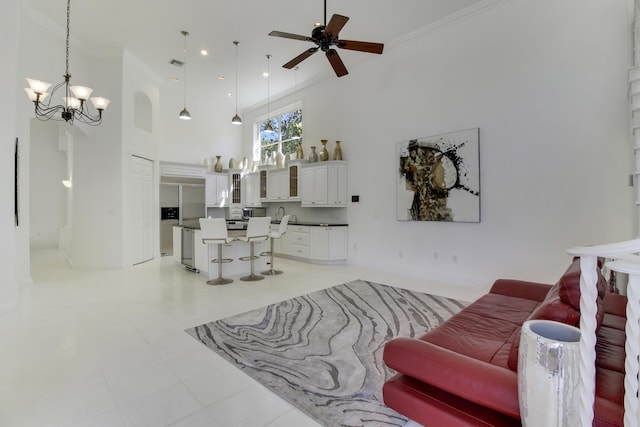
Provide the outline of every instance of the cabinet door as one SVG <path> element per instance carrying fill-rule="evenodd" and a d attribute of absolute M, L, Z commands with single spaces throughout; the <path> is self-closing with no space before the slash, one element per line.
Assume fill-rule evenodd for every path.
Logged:
<path fill-rule="evenodd" d="M 216 192 L 216 201 L 218 206 L 228 206 L 229 196 L 229 177 L 226 175 L 220 175 L 217 177 Z"/>
<path fill-rule="evenodd" d="M 298 173 L 299 169 L 298 165 L 290 165 L 288 172 L 288 190 L 287 197 L 291 199 L 300 200 Z"/>
<path fill-rule="evenodd" d="M 315 167 L 313 169 L 313 204 L 327 204 L 327 187 L 327 168 L 326 164 L 321 166 Z"/>
<path fill-rule="evenodd" d="M 314 198 L 314 168 L 302 168 L 301 171 L 301 205 L 309 205 L 313 204 Z"/>
<path fill-rule="evenodd" d="M 328 164 L 327 183 L 327 198 L 329 204 L 334 205 L 346 206 L 347 202 L 347 170 L 346 165 L 342 164 Z"/>
<path fill-rule="evenodd" d="M 262 202 L 262 200 L 267 200 L 267 185 L 268 179 L 266 170 L 264 170 L 259 172 L 259 198 Z"/>
<path fill-rule="evenodd" d="M 208 207 L 219 207 L 226 206 L 229 190 L 229 177 L 225 174 L 209 174 L 206 176 L 205 187 L 205 202 Z"/>
<path fill-rule="evenodd" d="M 346 260 L 348 256 L 347 252 L 348 250 L 348 227 L 329 227 L 328 230 L 329 234 L 328 257 L 329 260 Z"/>
<path fill-rule="evenodd" d="M 329 260 L 329 227 L 310 227 L 310 258 L 314 260 Z"/>
<path fill-rule="evenodd" d="M 241 177 L 241 173 L 235 172 L 230 174 L 230 178 L 231 183 L 230 190 L 230 204 L 238 204 L 238 205 L 242 203 L 242 192 Z"/>
<path fill-rule="evenodd" d="M 260 178 L 259 173 L 251 173 L 246 175 L 243 181 L 245 185 L 244 191 L 245 203 L 246 206 L 260 206 L 259 187 L 259 182 Z"/>

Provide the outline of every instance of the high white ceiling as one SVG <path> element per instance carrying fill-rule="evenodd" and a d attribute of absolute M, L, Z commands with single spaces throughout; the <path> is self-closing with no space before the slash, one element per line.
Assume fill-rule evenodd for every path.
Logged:
<path fill-rule="evenodd" d="M 264 102 L 267 96 L 267 81 L 261 74 L 267 70 L 266 54 L 271 54 L 270 99 L 291 91 L 297 77 L 298 87 L 322 77 L 337 78 L 321 51 L 301 63 L 297 74 L 280 66 L 314 45 L 312 43 L 267 36 L 270 31 L 275 30 L 309 36 L 315 23 L 324 21 L 324 5 L 322 0 L 74 0 L 71 4 L 71 39 L 87 51 L 98 52 L 115 48 L 127 49 L 142 61 L 162 79 L 170 82 L 173 75 L 182 79 L 183 69 L 169 64 L 170 59 L 184 60 L 182 31 L 190 32 L 187 42 L 187 80 L 190 93 L 203 91 L 214 100 L 224 98 L 228 103 L 229 93 L 235 94 L 235 47 L 232 42 L 238 39 L 238 105 L 240 110 Z M 386 49 L 407 35 L 481 1 L 475 0 L 327 0 L 327 20 L 335 13 L 350 17 L 339 38 L 384 43 Z M 52 23 L 63 36 L 66 18 L 66 0 L 22 0 L 27 13 Z M 348 70 L 350 64 L 365 59 L 375 65 L 376 55 L 344 50 L 338 50 Z M 198 53 L 206 48 L 210 54 L 205 58 Z M 342 78 L 357 78 L 357 74 L 352 73 Z M 217 79 L 218 75 L 226 76 L 224 80 Z"/>

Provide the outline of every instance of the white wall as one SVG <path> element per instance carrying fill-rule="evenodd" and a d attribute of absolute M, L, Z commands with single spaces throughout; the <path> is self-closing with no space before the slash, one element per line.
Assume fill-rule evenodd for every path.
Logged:
<path fill-rule="evenodd" d="M 14 48 L 19 44 L 19 2 L 11 2 L 3 7 L 3 12 L 0 16 L 0 25 L 3 29 L 3 42 L 0 46 L 0 55 L 3 59 L 3 65 L 0 69 L 0 79 L 3 83 L 0 87 L 0 98 L 4 101 L 0 106 L 0 164 L 0 199 L 4 201 L 0 206 L 0 270 L 3 278 L 0 282 L 0 309 L 15 304 L 19 295 L 19 267 L 16 255 L 17 249 L 16 228 L 14 222 L 14 145 L 17 134 L 15 104 L 17 95 L 16 86 L 18 82 L 18 50 Z"/>
<path fill-rule="evenodd" d="M 565 250 L 574 246 L 633 238 L 634 222 L 633 190 L 627 185 L 633 158 L 629 137 L 626 76 L 631 51 L 626 1 L 543 1 L 510 0 L 438 30 L 415 35 L 404 42 L 386 48 L 385 53 L 360 62 L 351 60 L 353 53 L 341 55 L 351 74 L 342 78 L 331 78 L 300 92 L 304 103 L 305 151 L 321 139 L 342 140 L 344 159 L 349 161 L 350 194 L 360 195 L 360 203 L 349 205 L 349 258 L 351 263 L 487 289 L 494 279 L 507 276 L 553 282 L 570 262 Z M 395 220 L 395 146 L 397 142 L 474 127 L 480 127 L 481 197 L 481 224 L 401 222 Z M 249 152 L 251 132 L 244 131 L 245 152 Z"/>
<path fill-rule="evenodd" d="M 61 151 L 59 146 L 58 127 L 57 122 L 44 122 L 32 119 L 30 128 L 31 142 L 30 146 L 31 150 L 29 170 L 34 172 L 31 174 L 29 219 L 30 227 L 30 248 L 57 248 L 59 243 L 59 234 L 61 229 L 67 221 L 67 188 L 63 186 L 62 180 L 68 179 L 67 172 L 67 156 L 65 151 Z"/>

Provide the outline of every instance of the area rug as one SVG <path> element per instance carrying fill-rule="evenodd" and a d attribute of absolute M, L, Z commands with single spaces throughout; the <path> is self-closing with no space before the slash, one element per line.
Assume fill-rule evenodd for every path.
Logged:
<path fill-rule="evenodd" d="M 397 336 L 417 336 L 437 326 L 464 307 L 466 303 L 455 300 L 364 281 L 357 280 L 234 316 L 188 329 L 188 333 L 321 424 L 327 426 L 403 426 L 407 419 L 384 405 L 382 401 L 382 384 L 395 373 L 385 367 L 382 357 L 385 343 Z"/>

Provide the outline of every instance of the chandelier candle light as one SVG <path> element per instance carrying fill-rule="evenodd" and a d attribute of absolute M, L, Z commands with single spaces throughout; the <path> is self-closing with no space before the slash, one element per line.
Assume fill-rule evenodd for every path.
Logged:
<path fill-rule="evenodd" d="M 52 84 L 38 80 L 27 78 L 29 86 L 25 90 L 29 98 L 35 105 L 35 116 L 40 120 L 63 120 L 72 124 L 76 120 L 89 125 L 99 125 L 102 121 L 102 113 L 107 107 L 110 101 L 102 97 L 90 97 L 93 89 L 83 86 L 70 86 L 69 59 L 70 21 L 70 0 L 67 0 L 66 29 L 66 67 L 64 77 L 64 81 L 56 85 L 51 92 L 51 97 L 45 102 L 46 98 L 50 95 L 47 91 Z M 64 87 L 64 96 L 62 97 L 64 104 L 50 106 L 53 95 L 60 87 Z M 87 101 L 90 100 L 96 112 L 90 112 Z"/>

